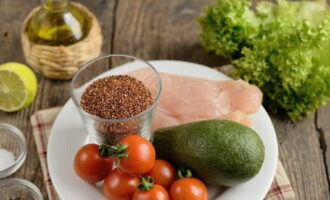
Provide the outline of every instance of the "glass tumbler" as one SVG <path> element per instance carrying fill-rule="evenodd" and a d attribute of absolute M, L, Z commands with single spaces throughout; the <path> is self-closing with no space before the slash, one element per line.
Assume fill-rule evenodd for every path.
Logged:
<path fill-rule="evenodd" d="M 78 109 L 87 129 L 89 140 L 89 142 L 93 142 L 99 144 L 108 144 L 112 145 L 125 136 L 133 134 L 138 134 L 150 140 L 152 136 L 151 130 L 152 122 L 152 115 L 160 96 L 161 90 L 161 81 L 160 76 L 156 69 L 148 62 L 132 56 L 124 55 L 117 55 L 113 54 L 91 60 L 83 66 L 74 76 L 71 83 L 71 95 L 74 103 Z M 121 119 L 113 119 L 103 118 L 86 112 L 81 105 L 81 98 L 86 88 L 95 81 L 101 78 L 115 75 L 128 75 L 142 82 L 150 91 L 152 99 L 152 104 L 147 109 L 140 113 L 130 117 Z M 98 96 L 92 97 L 95 98 L 99 98 Z"/>

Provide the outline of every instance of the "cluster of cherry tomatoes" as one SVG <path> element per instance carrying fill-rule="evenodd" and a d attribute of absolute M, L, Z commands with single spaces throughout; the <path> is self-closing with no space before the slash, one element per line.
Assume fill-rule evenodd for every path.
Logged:
<path fill-rule="evenodd" d="M 121 139 L 117 145 L 113 146 L 106 145 L 88 144 L 82 147 L 75 156 L 74 161 L 74 168 L 78 176 L 91 183 L 95 183 L 104 180 L 103 185 L 103 191 L 109 200 L 200 200 L 207 200 L 207 188 L 203 182 L 196 178 L 192 178 L 189 170 L 179 170 L 179 179 L 177 179 L 176 169 L 168 162 L 164 160 L 156 160 L 156 153 L 153 146 L 149 141 L 142 137 L 137 135 L 130 135 Z"/>

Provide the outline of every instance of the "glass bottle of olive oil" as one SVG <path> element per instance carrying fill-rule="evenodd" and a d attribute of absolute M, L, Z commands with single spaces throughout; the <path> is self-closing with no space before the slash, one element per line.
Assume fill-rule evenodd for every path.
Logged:
<path fill-rule="evenodd" d="M 32 16 L 28 22 L 26 31 L 27 32 L 28 39 L 37 44 L 40 44 L 52 46 L 58 46 L 62 45 L 67 46 L 76 43 L 85 38 L 88 34 L 91 27 L 91 20 L 87 13 L 83 10 L 77 7 L 72 4 L 70 4 L 69 0 L 41 0 L 42 7 Z"/>

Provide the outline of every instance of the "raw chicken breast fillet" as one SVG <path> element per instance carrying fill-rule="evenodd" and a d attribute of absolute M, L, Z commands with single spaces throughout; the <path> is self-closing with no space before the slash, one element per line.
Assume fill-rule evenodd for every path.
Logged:
<path fill-rule="evenodd" d="M 153 123 L 153 130 L 163 127 L 176 125 L 196 121 L 211 119 L 226 119 L 235 121 L 246 125 L 251 126 L 252 122 L 247 114 L 257 112 L 262 102 L 262 93 L 260 89 L 241 80 L 236 81 L 232 80 L 224 81 L 214 81 L 198 78 L 177 75 L 161 72 L 160 74 L 163 86 L 162 93 L 157 107 L 154 112 Z M 147 71 L 146 69 L 139 69 L 129 73 L 129 75 L 133 76 L 140 80 L 148 87 L 153 80 L 149 79 L 151 71 Z"/>

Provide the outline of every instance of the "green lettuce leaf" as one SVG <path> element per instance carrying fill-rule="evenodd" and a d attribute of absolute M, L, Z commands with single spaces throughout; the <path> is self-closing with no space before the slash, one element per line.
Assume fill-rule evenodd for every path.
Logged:
<path fill-rule="evenodd" d="M 258 21 L 254 13 L 249 9 L 250 1 L 244 0 L 223 0 L 219 1 L 218 0 L 216 5 L 207 7 L 206 10 L 207 15 L 204 17 L 200 17 L 199 21 L 203 31 L 201 34 L 202 41 L 207 51 L 214 52 L 219 55 L 225 56 L 231 58 L 237 57 L 240 51 L 243 46 L 249 46 L 251 38 L 255 37 L 255 33 L 257 35 Z"/>

